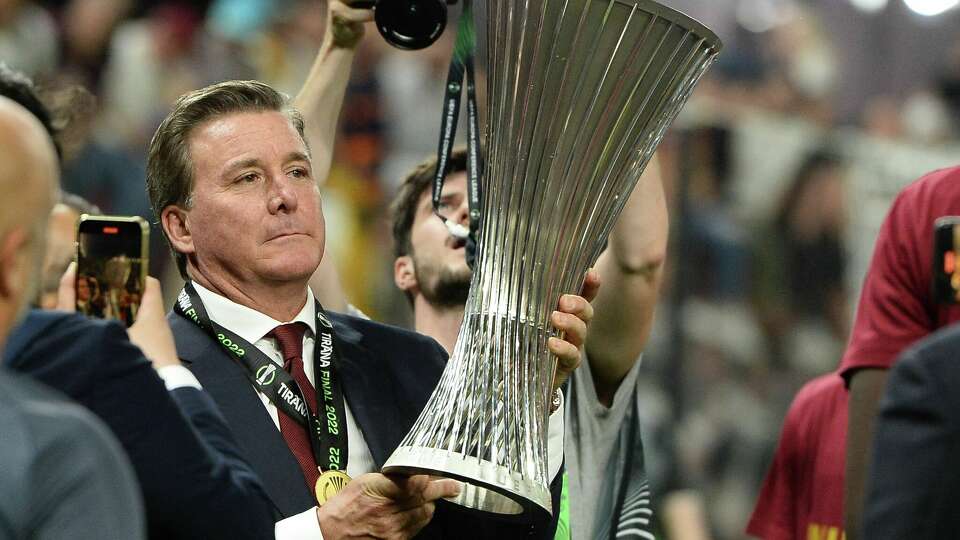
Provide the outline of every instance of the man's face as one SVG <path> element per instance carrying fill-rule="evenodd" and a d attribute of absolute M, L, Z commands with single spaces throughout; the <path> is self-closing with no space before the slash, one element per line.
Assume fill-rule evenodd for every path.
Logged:
<path fill-rule="evenodd" d="M 188 253 L 192 271 L 200 270 L 208 279 L 227 279 L 237 286 L 254 283 L 259 285 L 282 284 L 308 280 L 319 264 L 324 248 L 324 226 L 318 191 L 305 144 L 287 117 L 279 112 L 235 113 L 200 125 L 192 133 L 189 141 L 194 170 L 194 187 L 191 206 L 186 213 L 186 222 L 189 229 Z"/>
<path fill-rule="evenodd" d="M 461 306 L 465 303 L 470 284 L 471 274 L 465 258 L 465 241 L 450 234 L 445 224 L 434 212 L 432 204 L 432 192 L 428 189 L 420 197 L 411 231 L 412 257 L 418 291 L 432 304 L 449 307 Z M 440 210 L 449 220 L 467 226 L 469 221 L 466 172 L 452 173 L 446 180 L 442 194 Z"/>
<path fill-rule="evenodd" d="M 90 286 L 86 277 L 82 276 L 77 279 L 77 299 L 82 301 L 86 301 L 90 300 L 91 295 Z"/>
<path fill-rule="evenodd" d="M 37 304 L 44 309 L 55 309 L 57 301 L 57 293 L 60 279 L 75 255 L 75 248 L 77 225 L 80 214 L 72 208 L 64 204 L 57 204 L 52 211 L 48 220 L 47 239 L 47 246 L 43 266 L 40 296 Z"/>

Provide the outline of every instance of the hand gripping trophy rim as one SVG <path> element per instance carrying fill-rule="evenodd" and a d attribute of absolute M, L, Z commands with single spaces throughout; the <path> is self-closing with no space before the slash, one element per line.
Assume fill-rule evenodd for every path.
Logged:
<path fill-rule="evenodd" d="M 467 483 L 455 503 L 510 519 L 532 521 L 552 511 L 546 452 L 549 406 L 556 361 L 545 346 L 552 333 L 548 318 L 561 294 L 578 291 L 586 269 L 594 263 L 615 221 L 657 144 L 722 46 L 716 35 L 696 20 L 650 0 L 499 0 L 475 4 L 479 33 L 487 51 L 487 153 L 477 260 L 458 341 L 439 383 L 417 421 L 384 466 L 384 472 L 447 476 Z"/>

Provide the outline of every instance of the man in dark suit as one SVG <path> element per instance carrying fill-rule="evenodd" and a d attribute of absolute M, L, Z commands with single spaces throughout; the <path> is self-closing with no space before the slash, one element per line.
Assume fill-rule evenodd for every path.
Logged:
<path fill-rule="evenodd" d="M 203 393 L 194 377 L 180 365 L 163 310 L 159 284 L 150 277 L 136 324 L 127 332 L 117 323 L 88 320 L 78 315 L 32 311 L 11 334 L 4 355 L 4 365 L 60 390 L 99 416 L 119 440 L 133 463 L 145 505 L 150 536 L 157 538 L 262 538 L 273 534 L 271 508 L 259 480 L 241 458 L 230 433 L 211 399 Z M 9 70 L 0 70 L 0 93 L 22 101 L 38 119 L 48 119 L 50 115 L 35 96 L 30 80 Z M 62 309 L 73 308 L 72 271 L 61 282 Z M 48 120 L 44 124 L 52 136 L 53 131 Z"/>
<path fill-rule="evenodd" d="M 259 480 L 241 456 L 232 435 L 212 400 L 197 385 L 177 385 L 175 370 L 165 385 L 143 352 L 130 342 L 122 326 L 115 322 L 90 320 L 80 315 L 52 312 L 32 311 L 13 333 L 5 353 L 5 365 L 59 390 L 86 407 L 103 420 L 120 441 L 134 467 L 146 508 L 149 534 L 153 538 L 264 538 L 273 534 L 271 508 Z M 155 290 L 144 296 L 144 305 L 154 296 L 159 303 L 159 292 Z"/>
<path fill-rule="evenodd" d="M 310 151 L 306 144 L 302 118 L 272 87 L 252 81 L 229 81 L 183 95 L 153 137 L 148 160 L 148 193 L 187 284 L 170 319 L 177 335 L 178 352 L 220 405 L 255 471 L 262 477 L 277 508 L 277 538 L 323 537 L 328 540 L 353 536 L 409 538 L 421 531 L 433 517 L 435 500 L 459 494 L 459 483 L 420 476 L 397 478 L 375 473 L 415 420 L 442 371 L 446 356 L 434 342 L 415 334 L 345 316 L 324 314 L 307 285 L 323 254 L 325 231 Z M 528 526 L 499 524 L 443 507 L 422 536 L 435 538 L 552 537 L 554 522 Z M 569 357 L 561 357 L 561 366 L 577 365 L 591 309 L 583 298 L 572 297 L 567 317 L 556 328 L 566 333 Z M 572 368 L 566 369 L 555 383 L 560 386 Z M 327 489 L 336 477 L 342 490 Z"/>
<path fill-rule="evenodd" d="M 35 539 L 74 538 L 138 539 L 143 537 L 143 514 L 132 471 L 113 437 L 91 414 L 41 385 L 0 367 L 0 538 L 28 538 Z M 5 97 L 0 97 L 0 192 L 4 193 L 0 215 L 0 350 L 4 346 L 11 326 L 20 318 L 36 287 L 35 272 L 43 260 L 47 216 L 56 197 L 57 169 L 55 150 L 39 121 L 24 108 Z"/>
<path fill-rule="evenodd" d="M 868 479 L 868 496 L 865 508 L 864 537 L 873 540 L 912 538 L 917 540 L 955 538 L 960 530 L 960 514 L 956 510 L 956 496 L 960 491 L 960 373 L 956 360 L 960 349 L 960 326 L 955 325 L 939 331 L 915 345 L 902 354 L 892 369 L 876 423 L 872 465 Z"/>

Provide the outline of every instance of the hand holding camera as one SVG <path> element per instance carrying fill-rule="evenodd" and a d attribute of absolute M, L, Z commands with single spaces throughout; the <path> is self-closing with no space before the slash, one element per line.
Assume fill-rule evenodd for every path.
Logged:
<path fill-rule="evenodd" d="M 359 43 L 364 34 L 364 24 L 373 20 L 373 12 L 366 8 L 355 6 L 344 0 L 330 0 L 327 15 L 327 35 L 331 38 L 334 47 L 346 49 L 354 49 Z"/>
<path fill-rule="evenodd" d="M 447 5 L 456 4 L 457 0 L 353 0 L 349 5 L 356 9 L 374 9 L 376 26 L 386 41 L 397 48 L 411 50 L 423 49 L 434 43 L 442 34 L 446 26 L 447 18 Z"/>

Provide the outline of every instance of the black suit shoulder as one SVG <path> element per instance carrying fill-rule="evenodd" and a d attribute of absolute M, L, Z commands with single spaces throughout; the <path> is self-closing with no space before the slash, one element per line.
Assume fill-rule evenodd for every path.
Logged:
<path fill-rule="evenodd" d="M 447 355 L 443 348 L 431 337 L 413 331 L 363 318 L 335 312 L 328 312 L 338 334 L 356 341 L 375 350 L 391 351 L 396 354 L 388 359 L 397 360 L 417 359 L 426 362 L 429 369 L 443 369 L 447 359 Z"/>
<path fill-rule="evenodd" d="M 389 392 L 393 394 L 391 401 L 399 414 L 396 419 L 402 428 L 399 436 L 388 438 L 391 449 L 397 444 L 419 415 L 440 379 L 447 361 L 447 353 L 434 339 L 419 333 L 370 320 L 337 313 L 329 313 L 338 337 L 344 342 L 344 369 L 353 384 L 359 379 L 366 379 L 375 393 Z M 359 408 L 365 404 L 352 402 L 350 407 Z M 367 394 L 365 400 L 381 397 Z"/>
<path fill-rule="evenodd" d="M 143 537 L 144 526 L 142 504 L 132 469 L 119 446 L 100 421 L 84 409 L 69 402 L 59 394 L 22 375 L 15 375 L 0 369 L 0 455 L 4 456 L 0 470 L 0 537 L 5 532 L 15 538 L 74 538 L 135 539 Z"/>
<path fill-rule="evenodd" d="M 4 355 L 6 365 L 17 371 L 28 373 L 33 377 L 79 401 L 83 401 L 99 390 L 100 384 L 117 376 L 138 372 L 161 383 L 153 371 L 150 363 L 135 346 L 130 343 L 125 330 L 118 322 L 88 319 L 80 315 L 54 312 L 31 311 L 20 325 L 11 332 Z M 121 359 L 115 362 L 104 361 L 108 359 Z"/>
<path fill-rule="evenodd" d="M 189 410 L 181 410 L 143 353 L 129 341 L 125 329 L 117 323 L 88 319 L 82 316 L 32 311 L 12 334 L 5 355 L 7 365 L 64 393 L 87 408 L 107 424 L 130 458 L 142 490 L 151 537 L 166 538 L 256 538 L 272 534 L 272 517 L 269 504 L 256 477 L 244 462 L 225 450 L 234 446 L 225 426 L 216 427 L 219 415 L 212 403 L 196 389 L 181 390 L 180 401 L 194 405 Z"/>
<path fill-rule="evenodd" d="M 960 465 L 955 458 L 960 452 L 960 365 L 956 362 L 960 349 L 960 327 L 954 326 L 937 332 L 904 352 L 892 369 L 877 421 L 873 462 L 869 478 L 867 503 L 865 513 L 865 537 L 873 539 L 915 538 L 919 539 L 952 537 L 960 527 L 960 516 L 953 510 L 952 497 L 960 488 Z"/>
<path fill-rule="evenodd" d="M 955 363 L 956 354 L 960 349 L 960 325 L 953 325 L 941 329 L 931 334 L 924 339 L 916 343 L 905 351 L 901 360 L 908 360 L 912 363 L 922 363 L 925 369 L 938 372 L 960 372 L 960 366 Z M 894 367 L 895 370 L 903 362 L 897 362 Z"/>

